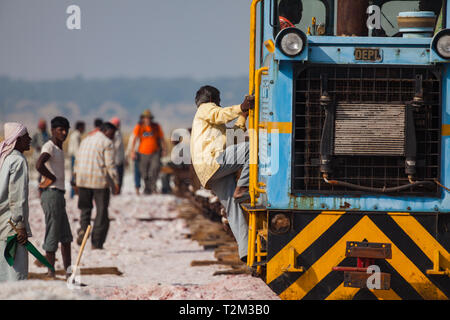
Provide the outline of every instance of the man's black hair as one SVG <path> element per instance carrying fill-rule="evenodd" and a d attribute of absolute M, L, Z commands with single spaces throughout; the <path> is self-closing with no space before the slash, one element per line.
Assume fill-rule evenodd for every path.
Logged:
<path fill-rule="evenodd" d="M 198 108 L 202 103 L 214 102 L 217 103 L 220 97 L 220 91 L 216 88 L 212 86 L 206 85 L 207 86 L 203 86 L 196 92 L 195 102 Z"/>
<path fill-rule="evenodd" d="M 303 8 L 302 1 L 296 0 L 281 0 L 278 7 L 278 12 L 279 16 L 281 16 L 289 20 L 292 24 L 297 24 L 301 21 Z"/>
<path fill-rule="evenodd" d="M 438 17 L 439 15 L 441 10 L 444 2 L 440 1 L 421 0 L 419 4 L 419 10 L 422 11 L 433 11 Z"/>
<path fill-rule="evenodd" d="M 103 132 L 105 132 L 109 130 L 113 130 L 116 131 L 117 129 L 118 128 L 111 123 L 109 122 L 105 122 L 101 124 L 100 129 Z"/>
<path fill-rule="evenodd" d="M 54 129 L 58 127 L 62 127 L 66 129 L 68 129 L 70 128 L 70 124 L 68 120 L 64 117 L 58 116 L 51 120 L 51 128 Z"/>
<path fill-rule="evenodd" d="M 101 127 L 102 123 L 103 125 L 103 120 L 100 118 L 96 118 L 94 121 L 94 127 Z"/>
<path fill-rule="evenodd" d="M 75 129 L 80 130 L 80 129 L 85 127 L 85 122 L 81 121 L 77 121 L 75 127 Z"/>

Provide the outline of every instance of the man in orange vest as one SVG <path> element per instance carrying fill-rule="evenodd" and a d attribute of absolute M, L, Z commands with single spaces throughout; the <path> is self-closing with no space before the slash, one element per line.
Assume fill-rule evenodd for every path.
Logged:
<path fill-rule="evenodd" d="M 133 133 L 134 135 L 131 147 L 131 157 L 134 161 L 139 157 L 139 170 L 145 185 L 144 194 L 150 194 L 156 191 L 156 181 L 157 181 L 160 169 L 160 161 L 161 155 L 164 155 L 166 151 L 163 132 L 159 124 L 153 121 L 154 117 L 149 110 L 145 110 L 142 114 L 142 124 L 137 124 L 134 129 Z M 140 141 L 137 154 L 135 151 L 135 145 L 138 138 Z"/>

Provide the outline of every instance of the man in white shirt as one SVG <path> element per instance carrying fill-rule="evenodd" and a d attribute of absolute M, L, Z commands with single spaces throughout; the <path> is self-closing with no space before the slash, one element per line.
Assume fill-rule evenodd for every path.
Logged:
<path fill-rule="evenodd" d="M 79 148 L 81 142 L 81 138 L 83 134 L 85 131 L 85 123 L 81 121 L 77 121 L 75 126 L 75 130 L 70 134 L 69 138 L 68 153 L 70 158 L 71 164 L 71 172 L 73 178 L 73 171 L 75 162 L 75 158 Z M 70 197 L 73 198 L 75 193 L 75 191 L 73 187 L 71 189 Z M 74 179 L 72 178 L 71 180 L 74 185 Z"/>
<path fill-rule="evenodd" d="M 63 117 L 55 117 L 51 122 L 51 128 L 52 138 L 42 147 L 41 154 L 37 162 L 36 167 L 38 171 L 43 177 L 40 186 L 43 190 L 41 196 L 41 203 L 45 216 L 46 229 L 43 247 L 46 252 L 47 259 L 53 267 L 55 263 L 55 254 L 58 248 L 58 244 L 61 243 L 61 251 L 64 268 L 69 277 L 67 271 L 71 264 L 71 243 L 73 239 L 66 210 L 66 205 L 64 196 L 65 190 L 65 174 L 63 144 L 67 137 L 70 126 L 69 121 Z M 48 274 L 51 278 L 55 276 L 54 272 L 49 269 Z"/>
<path fill-rule="evenodd" d="M 28 250 L 23 246 L 31 236 L 31 232 L 28 220 L 29 209 L 28 204 L 28 196 L 29 174 L 27 159 L 23 155 L 24 151 L 30 150 L 31 139 L 27 131 L 26 127 L 19 123 L 5 123 L 4 128 L 5 140 L 0 143 L 0 254 L 0 282 L 22 280 L 26 280 L 28 276 Z M 14 231 L 9 222 L 15 223 L 18 234 L 17 240 L 19 244 L 16 250 L 13 267 L 9 265 L 4 257 L 4 253 L 7 237 L 14 235 Z"/>
<path fill-rule="evenodd" d="M 113 140 L 115 155 L 115 163 L 118 175 L 119 183 L 119 194 L 122 187 L 123 182 L 124 170 L 125 154 L 125 150 L 123 141 L 123 137 L 120 129 L 121 123 L 120 119 L 117 117 L 113 117 L 110 121 L 117 129 Z"/>

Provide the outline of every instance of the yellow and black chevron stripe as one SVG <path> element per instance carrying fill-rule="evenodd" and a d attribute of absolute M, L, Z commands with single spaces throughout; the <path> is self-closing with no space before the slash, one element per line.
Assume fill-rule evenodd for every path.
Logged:
<path fill-rule="evenodd" d="M 375 213 L 341 212 L 319 212 L 313 213 L 295 212 L 292 219 L 293 226 L 291 232 L 281 235 L 276 235 L 269 232 L 268 239 L 268 250 L 266 274 L 266 283 L 283 299 L 332 299 L 384 299 L 388 300 L 407 299 L 450 299 L 450 277 L 446 275 L 428 275 L 426 271 L 433 268 L 433 257 L 437 249 L 445 257 L 450 259 L 449 250 L 450 243 L 448 230 L 442 230 L 441 214 Z M 346 241 L 365 241 L 392 244 L 392 260 L 375 260 L 382 272 L 391 273 L 391 290 L 373 290 L 344 287 L 343 283 L 344 277 L 343 272 L 332 271 L 333 266 L 356 266 L 356 258 L 345 258 Z M 304 272 L 285 272 L 292 249 L 298 254 L 296 259 L 297 265 L 304 268 Z"/>

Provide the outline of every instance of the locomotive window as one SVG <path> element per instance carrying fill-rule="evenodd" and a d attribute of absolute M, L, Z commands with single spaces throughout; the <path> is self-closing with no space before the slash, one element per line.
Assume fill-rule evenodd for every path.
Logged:
<path fill-rule="evenodd" d="M 311 34 L 322 35 L 334 35 L 334 20 L 339 0 L 278 0 L 274 2 L 274 19 L 273 23 L 274 29 L 274 37 L 282 28 L 295 27 L 307 33 L 310 26 Z M 381 9 L 381 30 L 375 30 L 372 36 L 385 36 L 390 37 L 403 35 L 399 31 L 398 21 L 397 18 L 400 12 L 421 11 L 431 11 L 435 13 L 437 21 L 441 21 L 438 18 L 442 11 L 444 0 L 365 0 L 368 5 L 378 5 Z M 312 17 L 316 18 L 316 26 L 323 24 L 324 28 L 312 28 Z M 435 31 L 440 29 L 443 25 L 439 25 Z M 366 23 L 365 17 L 361 23 Z"/>
<path fill-rule="evenodd" d="M 385 32 L 386 36 L 392 36 L 396 35 L 399 31 L 398 23 L 397 21 L 397 17 L 400 12 L 404 12 L 419 11 L 419 1 L 390 1 L 382 5 L 381 10 L 382 14 L 381 19 L 381 26 L 383 31 Z"/>
<path fill-rule="evenodd" d="M 325 28 L 324 29 L 320 29 L 323 34 L 327 34 L 328 30 L 332 30 L 332 26 L 328 26 L 330 20 L 330 16 L 332 16 L 332 10 L 330 10 L 329 0 L 278 0 L 275 10 L 278 15 L 278 21 L 276 21 L 277 31 L 289 27 L 295 27 L 300 29 L 306 34 L 309 27 L 313 35 L 315 31 L 312 27 L 312 19 L 315 18 L 317 27 L 322 24 Z"/>
<path fill-rule="evenodd" d="M 393 36 L 398 35 L 399 30 L 397 18 L 400 12 L 429 11 L 433 11 L 438 18 L 442 7 L 442 1 L 396 1 L 389 1 L 383 4 L 381 8 L 383 14 L 381 20 L 381 25 L 383 29 L 387 36 Z"/>

